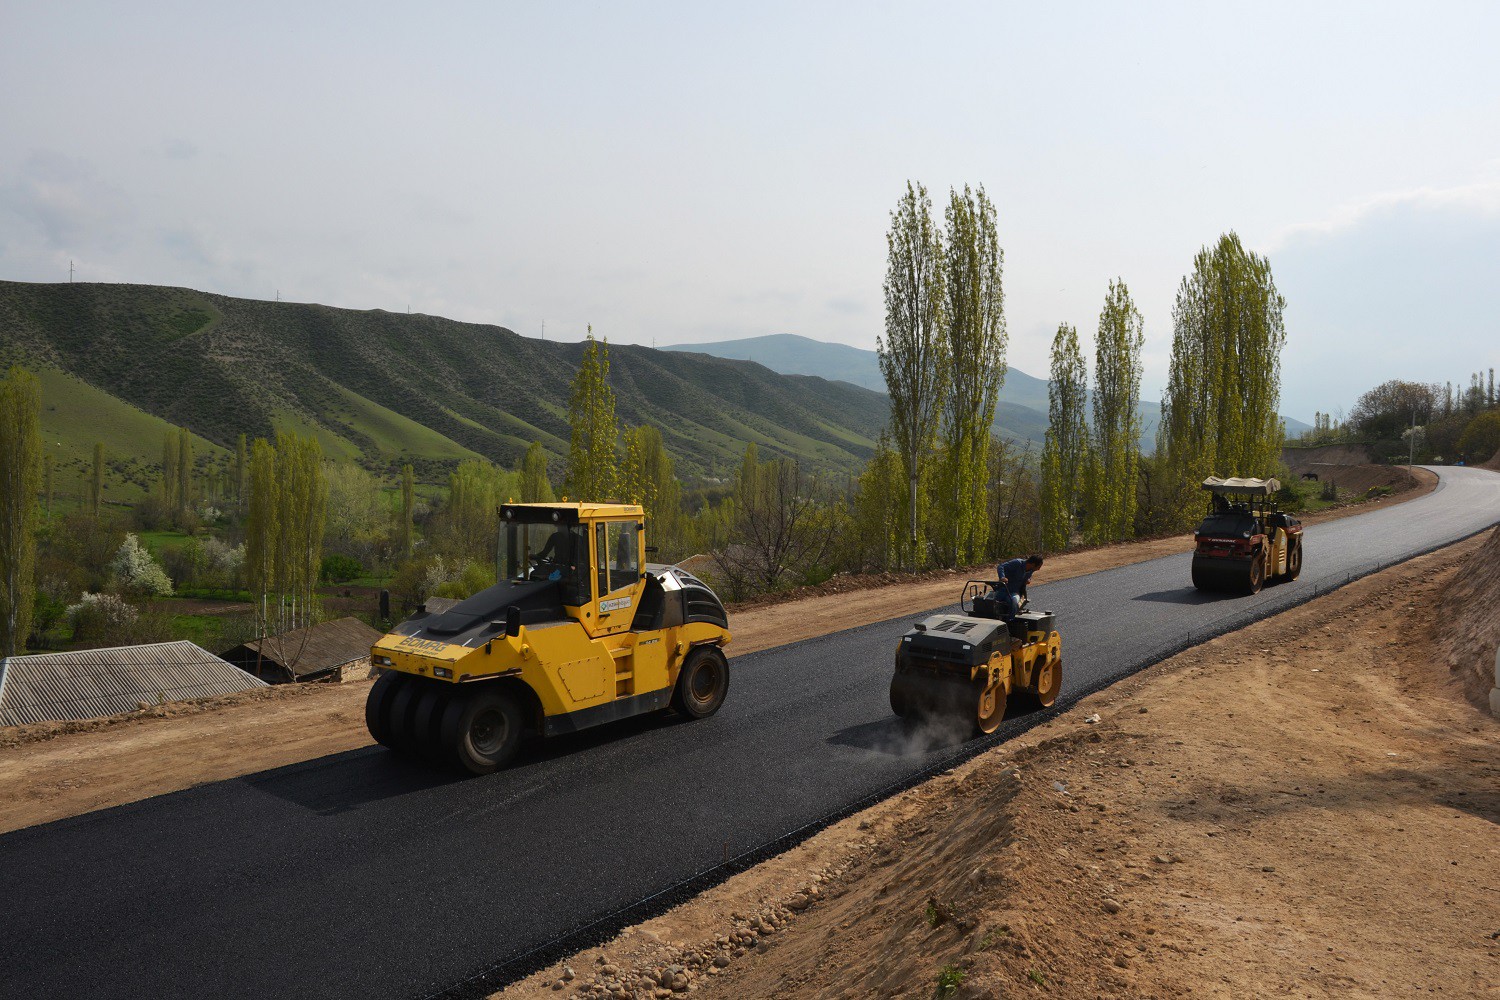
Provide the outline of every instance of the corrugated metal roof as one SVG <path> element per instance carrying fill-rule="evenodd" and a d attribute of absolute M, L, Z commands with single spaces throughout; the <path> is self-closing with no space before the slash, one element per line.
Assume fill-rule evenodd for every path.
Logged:
<path fill-rule="evenodd" d="M 145 645 L 14 656 L 0 661 L 0 726 L 94 718 L 136 710 L 140 702 L 151 704 L 225 695 L 267 685 L 261 681 L 187 640 Z"/>
<path fill-rule="evenodd" d="M 353 616 L 253 640 L 224 653 L 225 658 L 250 665 L 259 656 L 291 671 L 296 678 L 321 673 L 369 656 L 373 646 L 383 635 Z"/>

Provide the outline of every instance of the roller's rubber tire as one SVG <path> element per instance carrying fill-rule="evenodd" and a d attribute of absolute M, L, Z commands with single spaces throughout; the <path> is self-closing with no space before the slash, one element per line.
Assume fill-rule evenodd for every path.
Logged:
<path fill-rule="evenodd" d="M 700 646 L 689 653 L 679 673 L 672 700 L 672 708 L 691 719 L 704 719 L 717 712 L 726 698 L 729 685 L 729 670 L 727 660 L 719 649 L 713 646 Z"/>
<path fill-rule="evenodd" d="M 376 680 L 367 697 L 365 713 L 367 728 L 373 738 L 382 745 L 393 748 L 388 721 L 390 704 L 394 696 L 406 683 L 407 675 L 392 671 L 384 672 Z"/>
<path fill-rule="evenodd" d="M 521 743 L 525 718 L 520 702 L 511 691 L 491 683 L 470 691 L 456 692 L 443 711 L 439 731 L 443 753 L 451 755 L 452 762 L 461 772 L 473 775 L 490 774 L 503 767 L 513 758 Z"/>
<path fill-rule="evenodd" d="M 412 740 L 416 753 L 432 765 L 442 767 L 451 766 L 456 763 L 450 748 L 441 741 L 441 722 L 449 703 L 457 692 L 449 685 L 429 684 L 415 707 L 413 717 Z"/>
<path fill-rule="evenodd" d="M 1300 540 L 1291 546 L 1287 559 L 1287 571 L 1284 578 L 1288 581 L 1293 581 L 1299 577 L 1302 566 L 1302 544 Z"/>
<path fill-rule="evenodd" d="M 430 683 L 424 679 L 407 676 L 405 683 L 391 697 L 385 721 L 389 738 L 388 746 L 404 754 L 416 754 L 417 748 L 414 739 L 414 720 L 415 710 L 423 694 L 429 689 Z"/>

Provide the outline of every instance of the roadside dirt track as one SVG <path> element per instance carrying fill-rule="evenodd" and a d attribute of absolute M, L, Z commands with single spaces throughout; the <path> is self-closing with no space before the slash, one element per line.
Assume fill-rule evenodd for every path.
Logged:
<path fill-rule="evenodd" d="M 1500 726 L 1465 696 L 1463 673 L 1432 653 L 1439 597 L 1462 563 L 1487 542 L 1482 535 L 1382 573 L 1179 655 L 1086 700 L 1065 715 L 912 790 L 831 827 L 804 844 L 649 922 L 503 991 L 498 997 L 670 997 L 675 985 L 708 997 L 1163 997 L 1500 995 Z M 1467 613 L 1474 628 L 1500 629 L 1500 595 L 1492 586 Z"/>
<path fill-rule="evenodd" d="M 289 685 L 198 703 L 180 703 L 102 720 L 0 729 L 0 833 L 199 785 L 323 757 L 370 745 L 363 716 L 369 681 L 335 685 Z M 988 566 L 873 587 L 857 578 L 840 577 L 786 601 L 733 610 L 731 657 L 954 602 L 965 578 L 993 573 Z M 1191 536 L 1183 535 L 1050 556 L 1038 582 L 1059 580 L 1188 550 Z M 1418 469 L 1419 487 L 1378 502 L 1342 508 L 1303 519 L 1311 525 L 1424 496 L 1437 484 L 1435 475 Z"/>

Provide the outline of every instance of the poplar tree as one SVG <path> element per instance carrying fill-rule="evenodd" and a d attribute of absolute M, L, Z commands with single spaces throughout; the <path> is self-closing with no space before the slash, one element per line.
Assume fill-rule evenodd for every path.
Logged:
<path fill-rule="evenodd" d="M 443 519 L 448 551 L 461 560 L 486 562 L 492 554 L 498 528 L 496 512 L 501 502 L 506 499 L 508 474 L 486 461 L 478 459 L 462 461 L 449 477 L 449 496 Z"/>
<path fill-rule="evenodd" d="M 872 568 L 885 570 L 896 566 L 906 533 L 898 520 L 891 517 L 891 513 L 902 505 L 907 489 L 900 455 L 891 449 L 888 434 L 882 433 L 878 439 L 876 451 L 858 478 L 852 506 L 853 530 L 847 542 L 856 569 Z"/>
<path fill-rule="evenodd" d="M 520 487 L 521 501 L 527 503 L 550 503 L 556 499 L 548 475 L 548 455 L 540 442 L 532 442 L 523 456 L 521 464 L 521 482 Z"/>
<path fill-rule="evenodd" d="M 571 384 L 569 419 L 571 430 L 567 492 L 575 501 L 603 501 L 614 495 L 616 484 L 617 426 L 615 416 L 615 397 L 608 383 L 609 364 L 607 343 L 594 340 L 590 325 L 582 362 Z"/>
<path fill-rule="evenodd" d="M 97 519 L 101 511 L 103 487 L 104 483 L 104 447 L 102 442 L 96 442 L 93 451 L 93 464 L 90 494 L 90 507 L 93 517 Z M 49 460 L 48 470 L 49 488 L 49 510 L 50 508 L 50 483 L 51 469 Z"/>
<path fill-rule="evenodd" d="M 891 402 L 891 431 L 907 480 L 907 489 L 892 512 L 907 524 L 907 556 L 913 569 L 920 559 L 919 534 L 919 486 L 932 455 L 949 374 L 948 342 L 944 335 L 945 279 L 942 242 L 931 216 L 931 201 L 924 186 L 910 183 L 891 216 L 887 239 L 888 256 L 884 290 L 886 311 L 884 336 L 877 338 L 877 356 Z"/>
<path fill-rule="evenodd" d="M 401 508 L 400 545 L 403 556 L 409 558 L 413 550 L 414 534 L 413 512 L 414 508 L 414 471 L 411 463 L 402 465 L 401 474 Z"/>
<path fill-rule="evenodd" d="M 1049 389 L 1049 425 L 1046 433 L 1042 461 L 1042 522 L 1043 546 L 1052 552 L 1066 548 L 1074 531 L 1076 516 L 1085 486 L 1090 441 L 1085 410 L 1088 402 L 1087 371 L 1074 326 L 1064 323 L 1059 325 L 1052 344 Z"/>
<path fill-rule="evenodd" d="M 247 437 L 245 433 L 239 433 L 237 440 L 235 463 L 235 496 L 238 507 L 243 510 L 245 505 L 248 467 L 248 454 Z"/>
<path fill-rule="evenodd" d="M 264 439 L 257 438 L 250 451 L 248 465 L 249 492 L 245 529 L 245 571 L 247 584 L 256 603 L 255 611 L 262 632 L 268 632 L 275 612 L 271 604 L 271 596 L 278 592 L 277 564 L 280 545 L 277 456 L 275 448 Z"/>
<path fill-rule="evenodd" d="M 1205 247 L 1195 256 L 1193 272 L 1180 283 L 1173 311 L 1174 337 L 1167 387 L 1163 398 L 1162 437 L 1175 495 L 1168 500 L 1179 521 L 1190 521 L 1197 509 L 1197 484 L 1208 475 L 1265 477 L 1274 469 L 1282 445 L 1283 427 L 1279 417 L 1280 354 L 1286 338 L 1283 318 L 1284 300 L 1276 290 L 1268 259 L 1246 250 L 1235 233 L 1224 234 L 1213 248 Z"/>
<path fill-rule="evenodd" d="M 658 429 L 648 424 L 626 431 L 626 457 L 623 472 L 623 499 L 627 502 L 641 504 L 644 508 L 652 544 L 660 548 L 670 548 L 678 538 L 680 521 L 680 485 L 675 474 L 675 466 Z"/>
<path fill-rule="evenodd" d="M 967 184 L 961 194 L 953 190 L 945 215 L 946 308 L 944 314 L 951 375 L 943 416 L 943 437 L 949 469 L 943 500 L 948 501 L 955 560 L 960 564 L 974 563 L 983 555 L 988 537 L 988 456 L 998 393 L 1005 378 L 1007 337 L 1002 279 L 1003 252 L 999 245 L 995 210 L 982 186 L 972 193 Z"/>
<path fill-rule="evenodd" d="M 179 479 L 178 475 L 179 449 L 175 428 L 167 431 L 164 436 L 162 458 L 162 499 L 164 506 L 169 513 L 178 510 L 177 493 Z"/>
<path fill-rule="evenodd" d="M 186 427 L 179 427 L 178 435 L 177 487 L 176 491 L 177 511 L 180 519 L 191 508 L 193 496 L 192 492 L 193 452 L 191 435 Z"/>
<path fill-rule="evenodd" d="M 1091 541 L 1098 543 L 1122 540 L 1134 534 L 1141 424 L 1138 406 L 1142 365 L 1141 353 L 1144 337 L 1143 317 L 1133 303 L 1124 280 L 1111 281 L 1100 316 L 1096 345 L 1093 440 L 1088 493 L 1088 533 Z"/>
<path fill-rule="evenodd" d="M 246 527 L 246 578 L 257 605 L 256 612 L 264 632 L 275 634 L 310 622 L 322 553 L 322 540 L 327 511 L 328 489 L 322 466 L 321 449 L 314 437 L 278 431 L 275 447 L 264 439 L 256 439 L 250 453 L 249 468 L 250 491 Z"/>
<path fill-rule="evenodd" d="M 39 520 L 38 497 L 42 467 L 42 446 L 40 428 L 40 383 L 34 374 L 15 365 L 0 383 L 0 655 L 11 656 L 24 650 L 33 617 L 35 590 L 36 532 Z"/>

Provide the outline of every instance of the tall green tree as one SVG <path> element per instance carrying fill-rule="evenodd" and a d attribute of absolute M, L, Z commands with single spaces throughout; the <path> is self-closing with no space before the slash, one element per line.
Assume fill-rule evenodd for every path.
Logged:
<path fill-rule="evenodd" d="M 247 583 L 256 605 L 255 611 L 260 631 L 268 633 L 279 608 L 279 588 L 278 560 L 280 548 L 280 525 L 279 484 L 276 449 L 264 438 L 256 438 L 250 450 L 247 469 L 248 481 L 247 511 L 245 523 L 245 571 Z M 273 594 L 278 598 L 273 605 Z"/>
<path fill-rule="evenodd" d="M 90 507 L 92 515 L 97 519 L 101 511 L 102 499 L 104 484 L 104 447 L 102 442 L 96 442 L 93 451 L 93 460 L 92 475 L 90 487 Z"/>
<path fill-rule="evenodd" d="M 999 244 L 995 209 L 982 186 L 973 192 L 966 184 L 962 192 L 952 191 L 945 215 L 944 266 L 945 270 L 947 353 L 950 360 L 951 377 L 943 414 L 942 435 L 950 470 L 943 499 L 949 504 L 947 520 L 953 543 L 953 558 L 960 564 L 976 563 L 985 552 L 989 529 L 988 506 L 988 455 L 998 394 L 1006 374 L 1007 333 L 1004 315 L 1003 252 Z"/>
<path fill-rule="evenodd" d="M 40 430 L 40 383 L 34 374 L 15 365 L 0 383 L 0 654 L 8 656 L 23 652 L 31 624 L 35 595 L 36 532 L 39 520 L 38 497 L 42 466 L 42 446 Z"/>
<path fill-rule="evenodd" d="M 449 498 L 442 515 L 444 547 L 448 554 L 461 561 L 476 561 L 487 566 L 493 558 L 498 523 L 496 513 L 500 504 L 514 492 L 514 476 L 484 460 L 472 459 L 461 462 L 449 476 Z"/>
<path fill-rule="evenodd" d="M 666 448 L 660 431 L 653 426 L 644 425 L 625 432 L 626 456 L 622 472 L 622 495 L 626 502 L 642 504 L 648 524 L 650 544 L 664 550 L 675 552 L 680 535 L 680 486 L 675 473 L 675 463 Z"/>
<path fill-rule="evenodd" d="M 520 489 L 521 501 L 525 503 L 551 503 L 556 499 L 548 475 L 549 458 L 541 443 L 533 441 L 529 446 L 522 459 L 520 472 L 521 476 Z"/>
<path fill-rule="evenodd" d="M 1111 281 L 1100 316 L 1096 345 L 1093 439 L 1087 502 L 1087 534 L 1094 543 L 1118 541 L 1134 536 L 1141 425 L 1138 406 L 1142 371 L 1143 317 L 1135 306 L 1123 280 Z"/>
<path fill-rule="evenodd" d="M 1275 468 L 1285 431 L 1279 418 L 1280 356 L 1285 340 L 1284 301 L 1275 286 L 1268 259 L 1247 250 L 1233 231 L 1195 255 L 1193 271 L 1179 285 L 1173 312 L 1174 338 L 1167 387 L 1163 397 L 1163 439 L 1175 492 L 1172 498 L 1178 522 L 1190 521 L 1197 511 L 1197 483 L 1207 476 L 1266 476 Z"/>
<path fill-rule="evenodd" d="M 256 602 L 260 628 L 270 635 L 313 622 L 316 604 L 314 593 L 320 569 L 329 492 L 322 464 L 321 448 L 314 437 L 279 431 L 275 445 L 258 438 L 251 449 L 249 468 L 250 491 L 246 525 L 246 578 Z"/>
<path fill-rule="evenodd" d="M 401 503 L 399 540 L 400 550 L 404 558 L 408 558 L 412 555 L 414 540 L 414 507 L 415 503 L 413 466 L 409 462 L 401 467 Z"/>
<path fill-rule="evenodd" d="M 581 365 L 571 384 L 569 411 L 571 437 L 566 491 L 572 499 L 583 501 L 604 501 L 615 495 L 618 439 L 614 394 L 608 383 L 609 364 L 607 343 L 594 340 L 590 325 Z"/>
<path fill-rule="evenodd" d="M 177 512 L 179 519 L 191 509 L 193 500 L 192 475 L 194 465 L 191 435 L 186 427 L 179 427 L 178 432 L 178 451 L 177 472 L 178 482 L 176 493 Z"/>
<path fill-rule="evenodd" d="M 246 497 L 248 466 L 249 458 L 247 438 L 246 433 L 239 433 L 237 440 L 235 463 L 235 499 L 240 510 L 244 510 Z"/>
<path fill-rule="evenodd" d="M 162 462 L 162 480 L 161 484 L 162 502 L 169 515 L 178 511 L 178 494 L 179 480 L 178 467 L 180 452 L 176 429 L 172 428 L 165 432 L 163 441 Z"/>
<path fill-rule="evenodd" d="M 1052 552 L 1067 548 L 1076 524 L 1076 518 L 1086 482 L 1090 444 L 1086 409 L 1088 401 L 1087 370 L 1074 326 L 1064 323 L 1059 326 L 1052 343 L 1049 388 L 1049 425 L 1046 433 L 1042 461 L 1042 530 L 1044 547 Z"/>
<path fill-rule="evenodd" d="M 325 547 L 335 553 L 354 558 L 367 565 L 386 536 L 389 525 L 389 516 L 379 480 L 367 470 L 352 463 L 329 463 L 323 472 L 327 487 L 326 524 L 324 536 Z"/>
<path fill-rule="evenodd" d="M 945 282 L 942 240 L 932 218 L 931 201 L 924 186 L 907 183 L 906 191 L 891 214 L 887 240 L 887 270 L 884 283 L 885 307 L 885 333 L 877 341 L 878 360 L 891 402 L 891 431 L 908 482 L 901 504 L 890 512 L 908 526 L 907 553 L 913 567 L 920 561 L 919 485 L 932 458 L 949 374 L 948 341 L 944 334 Z"/>
<path fill-rule="evenodd" d="M 327 513 L 328 490 L 323 468 L 321 449 L 315 437 L 280 431 L 277 437 L 278 522 L 278 565 L 279 591 L 283 598 L 282 627 L 296 628 L 312 622 L 314 590 L 318 581 Z"/>

